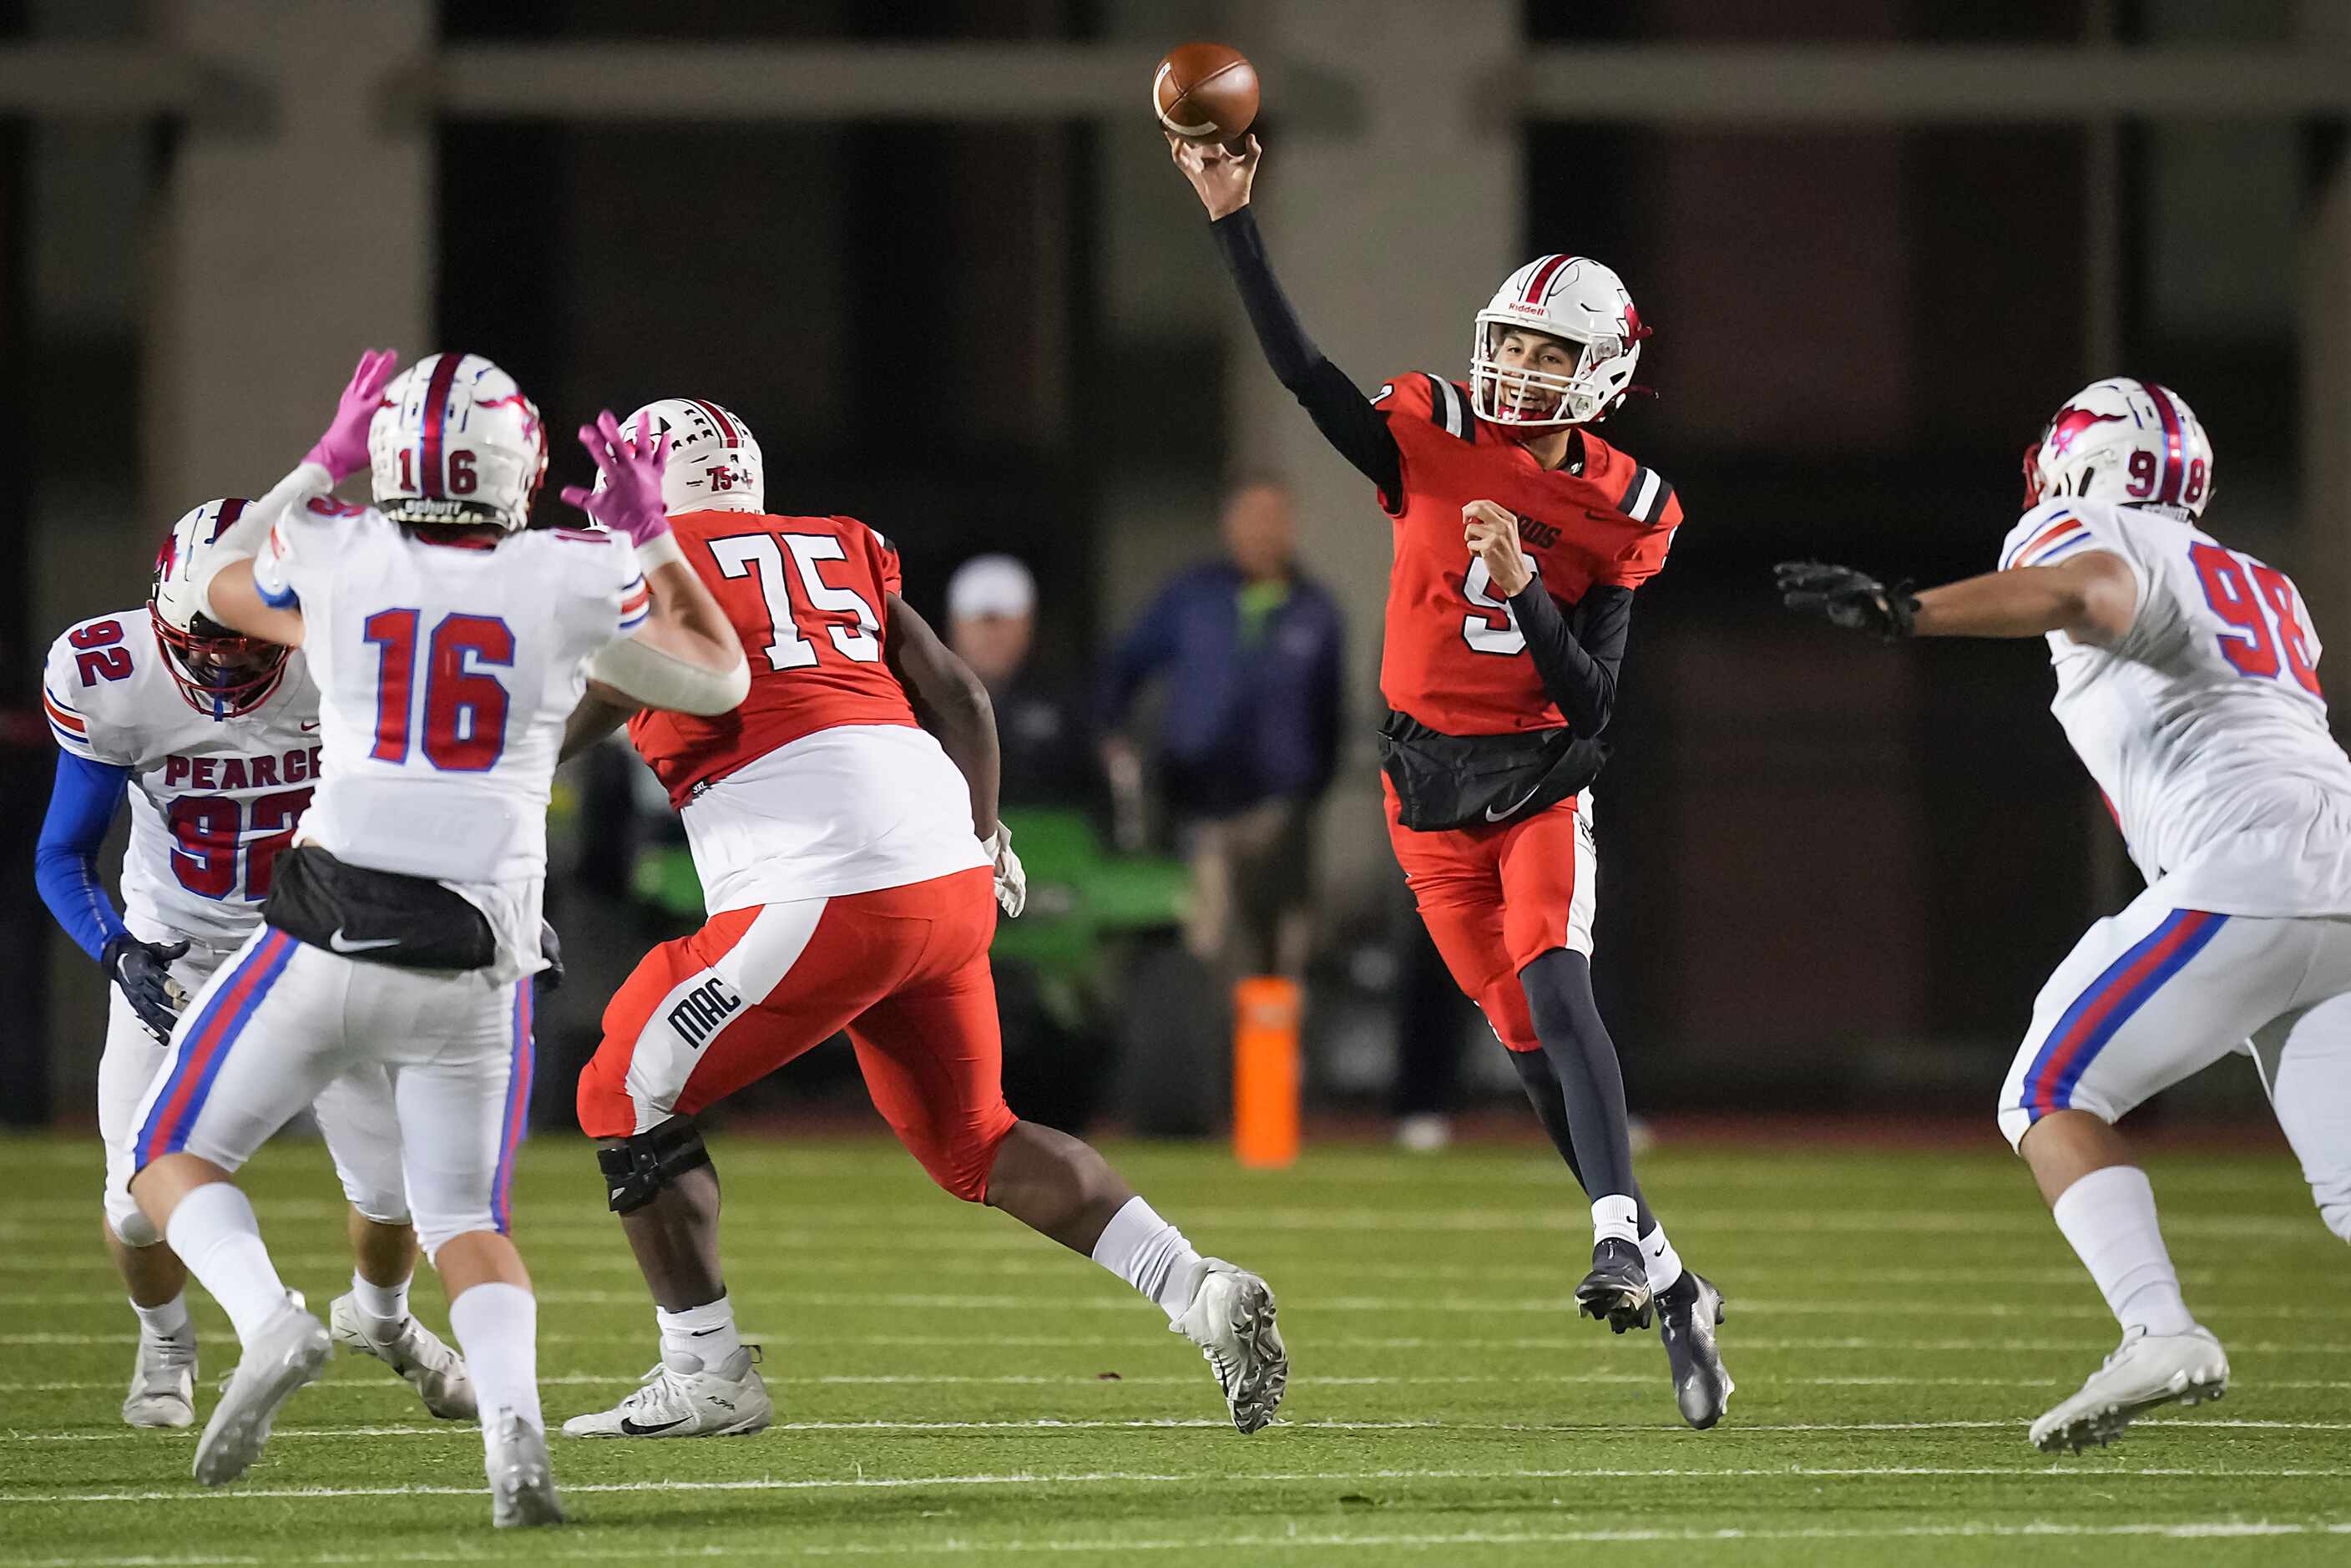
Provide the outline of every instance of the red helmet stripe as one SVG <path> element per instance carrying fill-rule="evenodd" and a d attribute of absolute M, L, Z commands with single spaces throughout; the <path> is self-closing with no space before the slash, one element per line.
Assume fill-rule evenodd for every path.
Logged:
<path fill-rule="evenodd" d="M 687 399 L 704 412 L 715 423 L 725 444 L 730 446 L 739 444 L 739 436 L 724 411 L 714 403 L 701 399 Z"/>
<path fill-rule="evenodd" d="M 418 466 L 422 496 L 439 499 L 444 495 L 444 433 L 446 406 L 462 356 L 445 351 L 439 358 L 426 387 Z"/>
<path fill-rule="evenodd" d="M 2158 413 L 2166 441 L 2165 466 L 2162 481 L 2155 497 L 2158 503 L 2179 504 L 2184 475 L 2184 433 L 2173 396 L 2165 387 L 2156 383 L 2145 383 Z"/>
<path fill-rule="evenodd" d="M 1544 302 L 1549 288 L 1556 275 L 1575 257 L 1566 255 L 1553 255 L 1544 258 L 1531 279 L 1522 296 L 1523 303 L 1539 306 Z"/>
<path fill-rule="evenodd" d="M 224 499 L 207 538 L 207 543 L 216 542 L 220 535 L 235 524 L 249 503 L 244 498 L 232 497 Z"/>

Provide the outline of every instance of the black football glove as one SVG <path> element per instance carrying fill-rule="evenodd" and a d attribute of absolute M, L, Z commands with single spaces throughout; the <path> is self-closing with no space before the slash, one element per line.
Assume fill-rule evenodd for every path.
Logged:
<path fill-rule="evenodd" d="M 1837 626 L 1870 632 L 1889 643 L 1911 637 L 1919 603 L 1906 582 L 1890 588 L 1855 569 L 1819 562 L 1784 562 L 1775 568 L 1775 580 L 1788 608 L 1800 613 L 1821 616 Z"/>
<path fill-rule="evenodd" d="M 560 988 L 565 974 L 560 941 L 554 927 L 543 919 L 539 935 L 542 955 L 548 966 L 535 977 L 535 991 L 538 994 L 550 994 Z"/>
<path fill-rule="evenodd" d="M 170 977 L 169 964 L 187 953 L 191 945 L 185 940 L 168 945 L 144 943 L 125 932 L 110 940 L 103 950 L 100 962 L 141 1020 L 159 1042 L 169 1041 L 185 995 Z"/>

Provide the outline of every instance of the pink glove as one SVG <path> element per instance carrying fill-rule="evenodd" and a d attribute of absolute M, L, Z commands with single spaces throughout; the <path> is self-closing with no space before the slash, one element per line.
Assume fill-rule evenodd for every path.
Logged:
<path fill-rule="evenodd" d="M 604 478 L 601 491 L 569 486 L 561 491 L 561 498 L 615 533 L 622 534 L 640 546 L 670 531 L 663 493 L 663 476 L 670 444 L 668 432 L 649 446 L 623 435 L 614 413 L 605 409 L 592 426 L 580 426 L 578 436 Z"/>
<path fill-rule="evenodd" d="M 368 434 L 375 414 L 382 405 L 381 394 L 399 364 L 397 350 L 365 350 L 340 400 L 334 420 L 306 456 L 306 461 L 320 465 L 337 482 L 369 466 Z"/>

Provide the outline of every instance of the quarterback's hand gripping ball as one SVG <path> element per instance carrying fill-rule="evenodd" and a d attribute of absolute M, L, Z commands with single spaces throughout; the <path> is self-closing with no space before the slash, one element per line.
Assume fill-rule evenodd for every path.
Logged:
<path fill-rule="evenodd" d="M 1167 136 L 1174 162 L 1196 189 L 1213 223 L 1248 205 L 1262 150 L 1253 133 L 1246 139 L 1245 151 L 1237 153 L 1217 143 L 1190 141 L 1170 131 Z"/>
<path fill-rule="evenodd" d="M 1867 632 L 1891 643 L 1911 637 L 1919 602 L 1904 583 L 1891 589 L 1855 569 L 1819 562 L 1782 562 L 1775 568 L 1775 579 L 1787 608 L 1799 613 L 1817 615 L 1846 629 Z"/>

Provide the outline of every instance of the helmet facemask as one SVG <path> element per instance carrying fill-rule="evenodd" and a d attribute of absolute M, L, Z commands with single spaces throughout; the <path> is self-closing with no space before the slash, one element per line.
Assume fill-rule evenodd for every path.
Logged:
<path fill-rule="evenodd" d="M 240 634 L 203 616 L 196 616 L 187 631 L 172 625 L 159 610 L 150 607 L 155 638 L 166 653 L 165 665 L 184 698 L 199 712 L 216 719 L 239 716 L 255 711 L 275 693 L 284 677 L 287 650 L 283 645 Z"/>
<path fill-rule="evenodd" d="M 1585 340 L 1481 314 L 1474 328 L 1471 383 L 1472 407 L 1478 417 L 1499 425 L 1532 429 L 1578 425 L 1599 421 L 1625 393 L 1638 346 L 1621 336 L 1607 334 Z M 1514 332 L 1555 342 L 1578 353 L 1573 372 L 1557 372 L 1503 363 L 1499 356 L 1506 335 Z"/>

